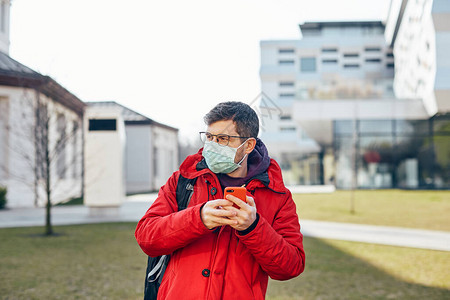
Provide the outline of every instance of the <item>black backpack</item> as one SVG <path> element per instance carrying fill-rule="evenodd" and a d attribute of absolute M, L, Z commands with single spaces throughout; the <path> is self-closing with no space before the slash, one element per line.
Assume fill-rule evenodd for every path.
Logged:
<path fill-rule="evenodd" d="M 159 288 L 163 278 L 164 273 L 170 259 L 170 255 L 161 255 L 163 256 L 153 257 L 148 256 L 148 260 L 146 272 L 145 285 L 144 296 L 144 300 L 156 300 Z M 176 191 L 176 196 L 178 207 L 178 211 L 185 209 L 188 205 L 192 196 L 194 190 L 194 186 L 197 178 L 189 179 L 184 177 L 180 174 L 177 184 Z"/>

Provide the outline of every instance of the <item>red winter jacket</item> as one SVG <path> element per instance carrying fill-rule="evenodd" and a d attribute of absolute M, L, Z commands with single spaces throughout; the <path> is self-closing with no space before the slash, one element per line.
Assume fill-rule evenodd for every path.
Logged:
<path fill-rule="evenodd" d="M 201 206 L 208 200 L 223 198 L 222 188 L 216 175 L 207 168 L 197 170 L 197 164 L 202 160 L 201 152 L 189 156 L 161 189 L 155 201 L 138 224 L 135 233 L 138 244 L 147 255 L 154 256 L 172 254 L 158 293 L 158 299 L 264 299 L 269 277 L 279 280 L 286 280 L 297 276 L 304 270 L 305 258 L 296 207 L 290 192 L 283 184 L 280 167 L 273 159 L 266 173 L 250 181 L 246 187 L 254 199 L 259 219 L 255 228 L 245 235 L 241 235 L 229 226 L 224 226 L 215 230 L 208 230 L 202 222 L 200 214 Z M 178 212 L 175 194 L 179 174 L 187 178 L 198 177 L 188 208 Z"/>

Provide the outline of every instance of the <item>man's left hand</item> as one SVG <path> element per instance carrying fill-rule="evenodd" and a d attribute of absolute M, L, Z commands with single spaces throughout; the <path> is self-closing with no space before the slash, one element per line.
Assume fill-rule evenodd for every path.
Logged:
<path fill-rule="evenodd" d="M 247 203 L 238 198 L 232 195 L 227 195 L 226 199 L 236 204 L 240 208 L 236 208 L 232 206 L 225 207 L 228 210 L 232 210 L 236 212 L 236 216 L 232 217 L 229 217 L 229 219 L 238 221 L 236 225 L 229 225 L 233 228 L 239 231 L 245 230 L 252 225 L 256 218 L 256 211 L 257 213 L 255 202 L 252 197 L 246 196 Z"/>

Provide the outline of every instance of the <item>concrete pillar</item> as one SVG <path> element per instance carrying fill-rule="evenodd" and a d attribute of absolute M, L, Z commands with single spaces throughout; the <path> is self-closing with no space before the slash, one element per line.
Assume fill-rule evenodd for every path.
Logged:
<path fill-rule="evenodd" d="M 120 206 L 123 202 L 125 198 L 124 162 L 125 142 L 125 128 L 123 119 L 121 115 L 121 109 L 117 107 L 99 106 L 90 106 L 86 109 L 85 120 L 85 190 L 84 201 L 85 205 L 89 207 L 91 215 L 113 215 L 117 214 Z"/>

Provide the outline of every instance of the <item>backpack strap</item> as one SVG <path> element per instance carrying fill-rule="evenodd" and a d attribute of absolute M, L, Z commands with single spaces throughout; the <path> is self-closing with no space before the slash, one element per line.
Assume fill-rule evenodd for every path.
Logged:
<path fill-rule="evenodd" d="M 176 190 L 176 196 L 178 207 L 178 211 L 185 209 L 188 205 L 191 199 L 192 195 L 194 191 L 194 186 L 196 182 L 197 178 L 194 178 L 190 179 L 185 177 L 180 174 L 178 180 Z"/>
<path fill-rule="evenodd" d="M 163 255 L 156 257 L 148 257 L 148 261 L 147 265 L 145 285 L 144 296 L 144 300 L 152 300 L 157 298 L 157 294 L 166 268 L 170 259 L 170 255 Z M 178 206 L 178 211 L 185 209 L 188 205 L 192 197 L 194 190 L 194 186 L 197 178 L 190 179 L 186 178 L 180 174 L 178 180 L 176 190 L 176 198 Z"/>
<path fill-rule="evenodd" d="M 157 280 L 160 276 L 163 271 L 163 266 L 166 262 L 166 259 L 168 262 L 168 255 L 162 255 L 155 266 L 154 265 L 153 269 L 148 272 L 147 277 L 147 281 L 149 282 L 153 282 Z"/>

